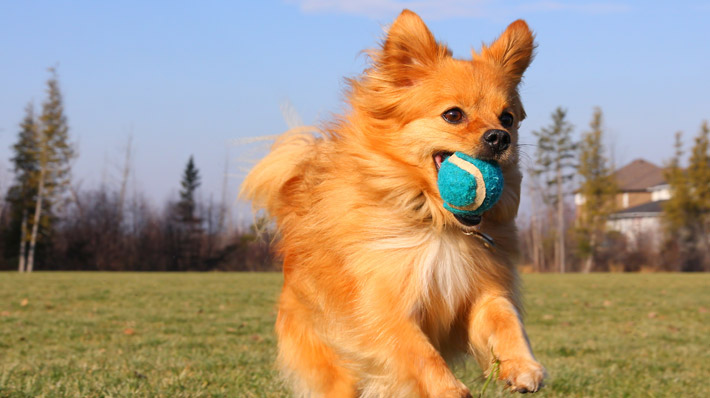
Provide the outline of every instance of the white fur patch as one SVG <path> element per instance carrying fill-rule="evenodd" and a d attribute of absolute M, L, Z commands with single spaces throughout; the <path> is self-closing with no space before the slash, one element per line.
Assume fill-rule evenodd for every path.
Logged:
<path fill-rule="evenodd" d="M 420 261 L 417 265 L 418 282 L 422 293 L 422 304 L 425 310 L 429 302 L 441 300 L 445 303 L 451 318 L 456 314 L 458 308 L 468 297 L 473 281 L 473 268 L 470 254 L 460 238 L 449 233 L 445 233 L 441 235 L 432 233 L 429 239 Z"/>
<path fill-rule="evenodd" d="M 408 280 L 411 290 L 417 292 L 419 296 L 411 309 L 412 314 L 422 311 L 426 311 L 434 303 L 444 303 L 448 314 L 436 314 L 445 322 L 444 318 L 453 319 L 459 306 L 467 300 L 474 280 L 474 268 L 469 244 L 466 243 L 463 235 L 450 232 L 439 233 L 432 231 L 405 236 L 400 236 L 383 239 L 369 245 L 372 250 L 383 252 L 394 251 L 400 253 L 388 257 L 402 261 L 406 261 L 413 266 Z"/>

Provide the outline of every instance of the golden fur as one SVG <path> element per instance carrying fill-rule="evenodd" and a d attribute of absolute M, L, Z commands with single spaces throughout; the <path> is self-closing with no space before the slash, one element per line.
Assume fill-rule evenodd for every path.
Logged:
<path fill-rule="evenodd" d="M 321 137 L 299 132 L 286 133 L 274 146 L 270 154 L 254 167 L 244 182 L 241 195 L 272 215 L 278 227 L 285 278 L 276 326 L 279 342 L 278 363 L 299 397 L 354 397 L 468 397 L 468 389 L 453 376 L 445 361 L 461 353 L 472 353 L 485 370 L 496 360 L 500 361 L 500 378 L 519 391 L 536 391 L 541 385 L 544 370 L 533 357 L 521 321 L 521 307 L 513 261 L 517 253 L 515 217 L 518 209 L 521 177 L 518 165 L 517 129 L 525 114 L 516 89 L 533 56 L 533 36 L 523 20 L 512 23 L 499 39 L 468 60 L 455 60 L 444 45 L 437 43 L 419 16 L 405 9 L 390 28 L 381 49 L 371 52 L 372 66 L 360 77 L 350 81 L 349 113 L 323 129 Z M 502 197 L 476 227 L 465 227 L 443 208 L 436 184 L 437 172 L 432 156 L 439 151 L 460 151 L 483 157 L 485 149 L 480 136 L 488 129 L 502 129 L 499 117 L 504 110 L 515 116 L 515 123 L 509 130 L 513 144 L 496 158 L 506 179 Z M 452 107 L 459 107 L 468 115 L 464 123 L 449 124 L 440 115 Z M 496 248 L 487 248 L 477 236 L 464 234 L 475 229 L 495 239 Z"/>

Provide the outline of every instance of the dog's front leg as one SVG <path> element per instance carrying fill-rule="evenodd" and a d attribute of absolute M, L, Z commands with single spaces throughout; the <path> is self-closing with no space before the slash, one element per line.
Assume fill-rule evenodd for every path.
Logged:
<path fill-rule="evenodd" d="M 519 313 L 511 301 L 503 295 L 489 294 L 480 299 L 473 307 L 469 321 L 469 339 L 475 354 L 483 367 L 488 367 L 488 372 L 492 371 L 490 366 L 495 360 L 499 361 L 499 378 L 507 382 L 513 391 L 526 392 L 535 392 L 541 387 L 545 369 L 534 359 Z"/>
<path fill-rule="evenodd" d="M 471 398 L 470 393 L 464 384 L 457 380 L 438 351 L 433 347 L 423 332 L 413 321 L 403 319 L 398 322 L 393 322 L 386 326 L 381 325 L 379 339 L 371 339 L 372 348 L 378 352 L 380 359 L 384 361 L 388 369 L 396 369 L 397 374 L 393 376 L 400 380 L 411 380 L 416 384 L 415 388 L 422 398 Z M 383 339 L 386 335 L 390 336 Z"/>
<path fill-rule="evenodd" d="M 370 284 L 371 289 L 363 294 L 359 303 L 361 307 L 358 312 L 368 315 L 357 320 L 357 325 L 353 330 L 359 345 L 353 348 L 357 355 L 362 355 L 382 370 L 381 379 L 386 379 L 389 386 L 375 394 L 363 394 L 366 396 L 440 398 L 471 398 L 469 391 L 453 374 L 440 354 L 432 344 L 414 318 L 406 313 L 401 305 L 401 293 L 389 288 L 381 288 L 389 285 L 383 282 Z"/>

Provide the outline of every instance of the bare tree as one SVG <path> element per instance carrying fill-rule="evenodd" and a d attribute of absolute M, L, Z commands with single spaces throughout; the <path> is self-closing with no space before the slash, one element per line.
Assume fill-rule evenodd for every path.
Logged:
<path fill-rule="evenodd" d="M 131 170 L 132 156 L 132 135 L 129 135 L 127 141 L 124 161 L 121 178 L 121 183 L 119 197 L 119 202 L 118 204 L 120 212 L 123 213 L 123 212 L 127 190 L 128 182 Z"/>

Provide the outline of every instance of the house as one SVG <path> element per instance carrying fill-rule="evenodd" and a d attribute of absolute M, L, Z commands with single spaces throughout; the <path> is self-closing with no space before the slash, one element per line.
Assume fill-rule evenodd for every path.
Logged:
<path fill-rule="evenodd" d="M 656 249 L 662 242 L 662 204 L 670 198 L 670 188 L 663 175 L 663 169 L 652 163 L 642 159 L 637 159 L 617 170 L 613 175 L 618 189 L 616 200 L 617 211 L 609 216 L 607 223 L 608 230 L 621 232 L 626 237 L 628 244 L 636 246 L 643 241 Z M 578 206 L 584 203 L 584 197 L 577 192 L 574 203 Z"/>

